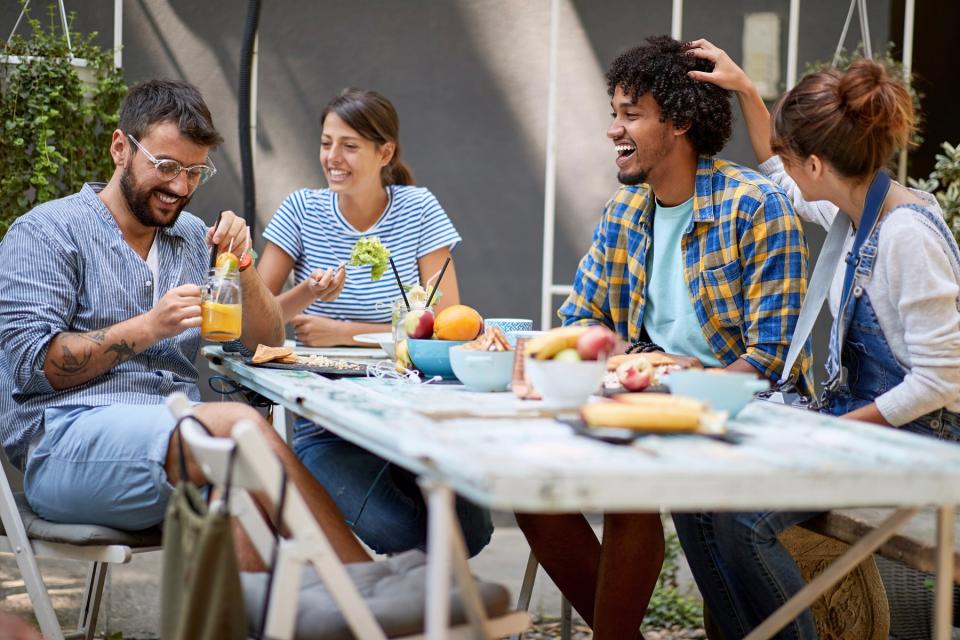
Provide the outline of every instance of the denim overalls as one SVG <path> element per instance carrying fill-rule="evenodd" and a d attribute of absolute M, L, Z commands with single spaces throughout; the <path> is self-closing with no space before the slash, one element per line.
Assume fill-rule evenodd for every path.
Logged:
<path fill-rule="evenodd" d="M 829 377 L 820 400 L 821 410 L 834 415 L 841 415 L 871 403 L 874 399 L 902 382 L 906 371 L 896 359 L 882 331 L 866 290 L 866 285 L 872 275 L 876 256 L 881 221 L 860 250 L 860 260 L 855 273 L 852 292 L 846 307 L 835 321 L 831 330 L 830 349 L 826 366 Z M 924 435 L 960 442 L 960 414 L 940 409 L 923 416 L 899 428 Z M 922 214 L 947 240 L 959 265 L 960 253 L 947 226 L 937 213 L 916 205 L 903 205 Z M 842 350 L 838 343 L 842 338 Z"/>

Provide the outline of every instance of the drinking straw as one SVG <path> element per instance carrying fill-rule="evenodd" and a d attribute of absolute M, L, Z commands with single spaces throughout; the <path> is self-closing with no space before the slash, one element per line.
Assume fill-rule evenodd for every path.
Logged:
<path fill-rule="evenodd" d="M 450 261 L 451 257 L 448 254 L 441 269 L 428 298 L 426 305 L 428 309 L 431 305 L 432 301 L 436 292 L 440 282 Z"/>
<path fill-rule="evenodd" d="M 209 269 L 214 269 L 216 261 L 216 245 L 211 244 L 210 251 L 210 260 Z M 215 233 L 218 226 L 221 220 L 222 215 L 224 212 L 222 209 L 218 214 L 216 221 L 213 228 Z"/>
<path fill-rule="evenodd" d="M 389 257 L 389 262 L 396 279 L 399 288 L 407 311 L 410 312 L 410 306 L 400 278 L 399 274 L 392 257 Z"/>

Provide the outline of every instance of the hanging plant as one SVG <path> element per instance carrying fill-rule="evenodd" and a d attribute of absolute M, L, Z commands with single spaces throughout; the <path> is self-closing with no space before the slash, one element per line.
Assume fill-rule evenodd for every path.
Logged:
<path fill-rule="evenodd" d="M 28 18 L 30 37 L 14 36 L 8 43 L 0 43 L 0 238 L 16 217 L 38 204 L 76 192 L 85 182 L 107 180 L 113 172 L 113 162 L 107 150 L 118 121 L 119 108 L 127 90 L 120 70 L 114 67 L 112 50 L 106 51 L 93 44 L 96 32 L 85 36 L 71 31 L 72 52 L 51 8 L 48 28 L 35 18 Z"/>

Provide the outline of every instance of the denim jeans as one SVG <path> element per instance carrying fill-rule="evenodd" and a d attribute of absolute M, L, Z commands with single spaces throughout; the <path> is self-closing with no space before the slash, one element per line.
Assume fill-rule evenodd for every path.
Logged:
<path fill-rule="evenodd" d="M 293 449 L 296 454 L 332 497 L 347 523 L 361 540 L 378 554 L 393 554 L 415 548 L 424 549 L 426 544 L 427 519 L 426 506 L 415 475 L 345 440 L 307 420 L 298 419 L 294 428 Z M 489 511 L 457 496 L 455 506 L 470 557 L 478 553 L 489 543 L 493 530 L 492 518 Z"/>

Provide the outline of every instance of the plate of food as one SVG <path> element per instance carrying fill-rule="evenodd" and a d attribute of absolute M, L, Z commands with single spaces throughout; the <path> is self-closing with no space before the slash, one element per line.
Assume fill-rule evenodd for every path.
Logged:
<path fill-rule="evenodd" d="M 378 345 L 387 355 L 391 359 L 395 358 L 395 348 L 393 335 L 389 332 L 377 332 L 375 333 L 366 333 L 353 336 L 353 340 L 359 343 L 364 344 Z"/>
<path fill-rule="evenodd" d="M 263 345 L 259 345 L 254 355 L 243 362 L 248 365 L 269 368 L 306 371 L 332 377 L 367 376 L 367 364 L 340 359 L 335 359 L 320 355 L 298 355 L 292 347 L 270 347 Z"/>

